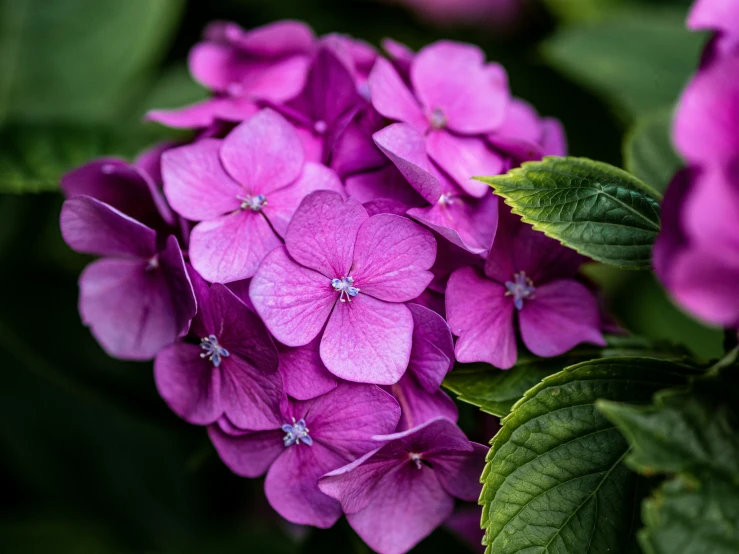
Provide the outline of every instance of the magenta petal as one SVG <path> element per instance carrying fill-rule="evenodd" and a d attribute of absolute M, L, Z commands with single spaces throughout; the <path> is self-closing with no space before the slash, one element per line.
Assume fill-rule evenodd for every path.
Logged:
<path fill-rule="evenodd" d="M 673 259 L 685 246 L 687 242 L 682 211 L 685 204 L 685 198 L 689 196 L 696 179 L 697 171 L 693 168 L 685 168 L 675 174 L 668 186 L 661 207 L 661 229 L 653 250 L 653 265 L 655 272 L 663 283 L 669 288 L 673 266 Z"/>
<path fill-rule="evenodd" d="M 287 447 L 272 465 L 267 475 L 265 483 L 265 493 L 270 504 L 282 517 L 294 523 L 325 528 L 332 526 L 341 516 L 341 507 L 339 502 L 321 492 L 318 487 L 318 479 L 324 474 L 342 466 L 347 460 L 321 444 L 315 442 L 312 446 L 297 444 Z"/>
<path fill-rule="evenodd" d="M 379 113 L 388 118 L 404 122 L 421 132 L 425 131 L 428 127 L 428 123 L 413 95 L 390 62 L 380 57 L 371 72 L 368 81 L 372 105 Z"/>
<path fill-rule="evenodd" d="M 220 153 L 222 162 L 228 173 L 252 195 L 262 193 L 267 194 L 292 182 L 299 176 L 305 159 L 302 143 L 293 126 L 281 115 L 270 109 L 265 109 L 234 129 L 224 140 Z"/>
<path fill-rule="evenodd" d="M 606 345 L 600 330 L 600 318 L 596 300 L 592 293 L 582 284 L 573 280 L 559 280 L 537 287 L 534 300 L 524 302 L 523 309 L 519 311 L 519 320 L 523 342 L 531 352 L 539 356 L 554 356 L 564 353 L 583 341 L 602 346 Z"/>
<path fill-rule="evenodd" d="M 275 249 L 265 258 L 251 282 L 250 297 L 255 308 L 267 327 L 277 340 L 289 346 L 302 346 L 312 341 L 322 329 L 339 295 L 332 288 L 330 279 L 316 272 L 299 265 L 292 260 L 284 247 Z"/>
<path fill-rule="evenodd" d="M 478 500 L 482 487 L 480 480 L 485 464 L 485 459 L 489 449 L 488 447 L 475 443 L 470 443 L 473 448 L 472 452 L 456 452 L 440 453 L 433 456 L 434 471 L 445 490 L 452 496 L 471 502 Z"/>
<path fill-rule="evenodd" d="M 242 429 L 255 430 L 270 430 L 279 427 L 283 422 L 280 413 L 280 402 L 282 398 L 282 381 L 279 373 L 266 371 L 255 367 L 237 354 L 232 353 L 228 358 L 224 359 L 220 367 L 221 375 L 221 401 L 223 412 L 233 424 Z"/>
<path fill-rule="evenodd" d="M 210 89 L 221 92 L 226 91 L 231 84 L 238 80 L 237 76 L 242 73 L 244 61 L 240 59 L 234 48 L 225 44 L 205 43 L 196 44 L 190 51 L 188 62 L 191 74 L 195 80 Z"/>
<path fill-rule="evenodd" d="M 290 20 L 281 20 L 245 31 L 235 24 L 231 23 L 226 23 L 223 29 L 215 29 L 225 34 L 226 39 L 243 50 L 254 56 L 275 57 L 299 53 L 309 53 L 313 47 L 315 41 L 315 37 L 311 28 L 303 22 Z"/>
<path fill-rule="evenodd" d="M 426 137 L 426 144 L 429 156 L 445 171 L 451 176 L 454 180 L 466 193 L 478 198 L 492 193 L 490 186 L 485 183 L 471 179 L 472 177 L 497 175 L 504 171 L 504 161 L 500 156 L 487 146 L 483 139 L 455 136 L 445 131 L 433 131 Z"/>
<path fill-rule="evenodd" d="M 248 119 L 260 110 L 250 98 L 243 98 L 227 96 L 210 98 L 198 103 L 174 109 L 162 109 L 149 111 L 146 115 L 147 120 L 156 122 L 170 127 L 182 129 L 195 129 L 208 127 L 218 121 L 241 122 Z"/>
<path fill-rule="evenodd" d="M 498 211 L 499 203 L 497 197 L 491 194 L 479 199 L 473 199 L 466 197 L 452 197 L 450 202 L 438 202 L 427 208 L 413 208 L 407 211 L 409 216 L 432 229 L 455 245 L 474 254 L 483 254 L 489 250 L 495 236 L 498 225 Z"/>
<path fill-rule="evenodd" d="M 325 367 L 320 357 L 319 350 L 320 341 L 316 339 L 304 346 L 291 348 L 286 347 L 281 350 L 279 356 L 279 371 L 282 376 L 286 394 L 298 400 L 308 400 L 325 394 L 336 388 L 338 381 Z"/>
<path fill-rule="evenodd" d="M 264 474 L 273 462 L 285 449 L 282 439 L 284 435 L 282 429 L 242 434 L 235 436 L 225 432 L 217 425 L 211 425 L 208 429 L 209 436 L 220 458 L 231 471 L 240 476 L 253 478 Z"/>
<path fill-rule="evenodd" d="M 156 252 L 156 234 L 153 230 L 106 204 L 88 196 L 76 196 L 66 200 L 62 206 L 60 224 L 62 236 L 67 244 L 74 250 L 85 253 L 101 255 L 145 259 L 151 258 Z"/>
<path fill-rule="evenodd" d="M 238 211 L 211 221 L 204 221 L 195 226 L 190 237 L 190 256 L 193 267 L 207 280 L 211 282 L 226 283 L 251 277 L 267 253 L 282 244 L 261 214 L 247 210 Z"/>
<path fill-rule="evenodd" d="M 406 206 L 406 210 L 410 207 L 423 205 L 424 199 L 409 185 L 407 181 L 393 165 L 389 164 L 382 168 L 374 171 L 368 171 L 351 176 L 346 179 L 346 190 L 349 196 L 353 197 L 363 204 L 375 200 L 383 199 L 393 201 Z"/>
<path fill-rule="evenodd" d="M 446 120 L 446 124 L 454 131 L 467 134 L 479 134 L 492 131 L 503 122 L 509 99 L 506 80 L 498 68 L 484 65 L 484 52 L 474 46 L 446 41 L 439 41 L 424 48 L 417 53 L 412 63 L 410 75 L 414 89 L 424 108 L 428 111 L 440 109 Z"/>
<path fill-rule="evenodd" d="M 455 423 L 443 417 L 439 417 L 408 430 L 387 435 L 372 437 L 377 441 L 383 441 L 392 445 L 400 446 L 407 452 L 421 453 L 425 459 L 437 454 L 442 454 L 453 451 L 473 452 L 473 445 Z M 407 457 L 401 453 L 401 457 Z"/>
<path fill-rule="evenodd" d="M 238 209 L 241 203 L 237 196 L 244 194 L 243 190 L 225 171 L 218 156 L 223 142 L 215 139 L 204 139 L 195 143 L 170 150 L 162 155 L 162 169 L 165 195 L 174 210 L 184 217 L 197 221 L 213 219 L 228 212 Z"/>
<path fill-rule="evenodd" d="M 389 126 L 373 135 L 375 143 L 395 165 L 400 172 L 424 199 L 433 204 L 437 202 L 442 193 L 442 186 L 438 178 L 432 172 L 426 150 L 425 137 L 417 130 L 407 124 L 398 123 Z"/>
<path fill-rule="evenodd" d="M 506 370 L 513 366 L 516 360 L 516 340 L 513 321 L 514 309 L 513 301 L 505 295 L 506 289 L 498 283 L 485 279 L 481 273 L 471 268 L 462 268 L 452 274 L 447 285 L 446 298 L 447 317 L 452 333 L 459 337 L 455 349 L 457 360 L 461 362 L 487 362 Z"/>
<path fill-rule="evenodd" d="M 739 4 L 732 0 L 696 0 L 693 4 L 687 22 L 689 28 L 696 30 L 719 30 L 728 34 L 739 35 Z"/>
<path fill-rule="evenodd" d="M 454 357 L 454 344 L 449 326 L 440 315 L 425 307 L 415 304 L 408 304 L 414 320 L 413 343 L 408 370 L 427 392 L 432 393 L 438 390 L 445 376 L 452 368 Z"/>
<path fill-rule="evenodd" d="M 384 154 L 377 148 L 372 139 L 372 134 L 385 126 L 384 118 L 370 106 L 357 112 L 354 118 L 343 130 L 336 139 L 332 149 L 330 163 L 332 168 L 343 177 L 371 169 L 381 167 L 386 161 Z"/>
<path fill-rule="evenodd" d="M 410 66 L 416 54 L 408 47 L 406 45 L 389 38 L 385 38 L 381 42 L 382 47 L 388 55 L 391 60 L 398 71 L 402 74 L 405 79 L 410 75 Z"/>
<path fill-rule="evenodd" d="M 357 232 L 362 224 L 369 217 L 365 209 L 354 199 L 344 200 L 340 194 L 328 191 L 318 191 L 310 194 L 301 203 L 287 229 L 285 237 L 286 246 L 291 257 L 304 266 L 316 270 L 330 279 L 346 276 L 351 266 Z"/>
<path fill-rule="evenodd" d="M 200 357 L 201 350 L 198 346 L 189 344 L 176 344 L 161 350 L 156 358 L 154 366 L 154 376 L 157 389 L 159 393 L 173 412 L 189 423 L 197 425 L 207 425 L 216 421 L 223 412 L 221 402 L 221 373 L 213 367 L 211 362 Z"/>
<path fill-rule="evenodd" d="M 270 193 L 268 200 L 262 211 L 268 219 L 272 226 L 279 235 L 284 237 L 293 215 L 304 198 L 309 194 L 317 190 L 326 190 L 344 194 L 343 185 L 334 171 L 318 163 L 308 162 L 304 165 L 301 174 L 296 181 L 287 186 Z"/>
<path fill-rule="evenodd" d="M 433 264 L 436 256 L 436 242 L 431 233 L 405 217 L 388 214 L 380 214 L 370 218 L 363 223 L 357 234 L 351 273 L 355 283 L 361 292 L 389 302 L 403 302 L 411 300 L 421 294 L 434 277 L 429 270 Z"/>
<path fill-rule="evenodd" d="M 424 423 L 439 417 L 444 417 L 452 421 L 456 422 L 458 418 L 458 410 L 453 400 L 441 390 L 430 392 L 408 371 L 399 382 L 391 386 L 389 390 L 398 401 L 402 408 L 402 416 L 397 429 L 403 431 Z"/>
<path fill-rule="evenodd" d="M 364 102 L 360 96 L 351 73 L 333 50 L 327 47 L 321 47 L 314 60 L 304 95 L 309 104 L 312 117 L 316 121 L 322 121 L 331 127 L 335 125 L 342 116 L 353 116 L 353 112 Z"/>
<path fill-rule="evenodd" d="M 337 303 L 325 329 L 320 348 L 321 358 L 328 369 L 336 376 L 351 381 L 363 383 L 392 384 L 398 381 L 405 371 L 410 357 L 413 320 L 411 313 L 404 305 L 384 302 L 361 293 L 350 303 Z"/>
<path fill-rule="evenodd" d="M 542 151 L 542 156 L 563 156 L 567 155 L 567 141 L 565 131 L 561 122 L 556 119 L 550 118 L 544 118 L 541 122 L 542 135 L 540 140 Z"/>

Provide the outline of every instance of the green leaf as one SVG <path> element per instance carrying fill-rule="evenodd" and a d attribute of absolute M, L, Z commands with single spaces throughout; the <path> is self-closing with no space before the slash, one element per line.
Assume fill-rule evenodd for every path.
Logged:
<path fill-rule="evenodd" d="M 67 0 L 56 2 L 45 0 L 0 0 L 0 119 L 39 119 L 100 121 L 118 113 L 143 85 L 144 79 L 171 36 L 183 4 L 182 0 Z"/>
<path fill-rule="evenodd" d="M 541 162 L 528 162 L 504 175 L 475 178 L 491 185 L 512 209 L 536 229 L 593 259 L 626 269 L 647 269 L 651 267 L 651 249 L 660 227 L 659 207 L 660 195 L 655 191 L 627 172 L 605 163 L 574 157 L 547 157 Z"/>
<path fill-rule="evenodd" d="M 544 0 L 544 2 L 549 9 L 562 20 L 569 21 L 586 21 L 595 19 L 599 19 L 610 13 L 615 7 L 623 3 L 623 0 Z"/>
<path fill-rule="evenodd" d="M 622 15 L 599 22 L 575 27 L 565 27 L 543 45 L 543 55 L 554 67 L 609 99 L 619 108 L 634 116 L 673 104 L 690 76 L 694 73 L 705 38 L 702 34 L 688 31 L 685 27 L 685 9 L 670 9 L 650 10 L 633 7 Z"/>
<path fill-rule="evenodd" d="M 456 395 L 459 400 L 479 407 L 482 411 L 500 417 L 506 416 L 516 402 L 522 398 L 525 392 L 549 376 L 575 364 L 596 358 L 631 356 L 646 356 L 658 358 L 679 360 L 689 355 L 685 350 L 664 342 L 652 342 L 636 337 L 612 335 L 607 337 L 608 347 L 604 348 L 587 345 L 580 346 L 561 356 L 550 358 L 541 358 L 533 356 L 521 356 L 515 366 L 508 370 L 501 370 L 485 363 L 459 364 L 446 377 L 442 385 Z"/>
<path fill-rule="evenodd" d="M 636 121 L 625 137 L 623 156 L 626 170 L 656 189 L 663 192 L 678 169 L 684 165 L 681 159 L 673 148 L 670 133 L 672 114 L 672 110 L 662 110 L 643 117 Z"/>
<path fill-rule="evenodd" d="M 170 109 L 177 108 L 198 102 L 207 98 L 208 94 L 206 90 L 195 81 L 190 74 L 188 69 L 184 64 L 173 67 L 162 73 L 153 86 L 139 103 L 134 115 L 139 118 L 144 116 L 149 110 L 158 109 Z"/>
<path fill-rule="evenodd" d="M 101 155 L 129 157 L 164 135 L 150 126 L 132 129 L 118 127 L 62 125 L 11 125 L 0 130 L 0 193 L 32 193 L 58 190 L 60 176 L 70 169 Z"/>
<path fill-rule="evenodd" d="M 624 551 L 632 540 L 632 522 L 639 497 L 638 477 L 627 468 L 624 462 L 629 447 L 622 434 L 595 407 L 595 401 L 602 398 L 624 402 L 645 403 L 661 388 L 683 384 L 690 369 L 674 362 L 645 358 L 611 358 L 581 363 L 549 377 L 528 392 L 503 421 L 502 428 L 493 440 L 482 479 L 483 526 L 486 530 L 486 552 L 498 554 L 531 553 L 603 554 Z"/>

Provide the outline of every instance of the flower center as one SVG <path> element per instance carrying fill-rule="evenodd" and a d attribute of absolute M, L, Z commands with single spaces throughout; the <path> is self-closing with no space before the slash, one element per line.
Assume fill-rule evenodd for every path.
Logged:
<path fill-rule="evenodd" d="M 311 437 L 309 435 L 309 430 L 306 426 L 305 420 L 301 418 L 297 423 L 294 417 L 292 419 L 292 424 L 284 424 L 281 428 L 286 434 L 283 439 L 284 446 L 288 447 L 294 444 L 300 444 L 302 440 L 305 445 L 311 446 L 313 442 Z"/>
<path fill-rule="evenodd" d="M 351 298 L 356 296 L 361 290 L 353 285 L 354 281 L 351 276 L 345 276 L 340 279 L 336 278 L 332 279 L 331 284 L 335 291 L 340 293 L 340 302 L 351 302 Z"/>
<path fill-rule="evenodd" d="M 443 206 L 448 206 L 454 204 L 455 201 L 452 193 L 447 192 L 442 194 L 439 198 L 438 203 Z"/>
<path fill-rule="evenodd" d="M 410 452 L 409 455 L 410 460 L 415 463 L 417 469 L 422 469 L 422 458 L 421 454 L 414 453 Z"/>
<path fill-rule="evenodd" d="M 220 345 L 216 336 L 214 335 L 210 335 L 207 337 L 201 339 L 200 347 L 205 351 L 200 354 L 200 358 L 208 358 L 212 363 L 214 367 L 219 367 L 223 359 L 231 355 L 229 351 Z"/>
<path fill-rule="evenodd" d="M 315 122 L 314 126 L 314 130 L 317 134 L 321 135 L 325 133 L 327 131 L 328 127 L 327 123 L 322 120 L 320 120 Z"/>
<path fill-rule="evenodd" d="M 159 263 L 158 254 L 156 254 L 150 258 L 147 263 L 146 270 L 147 271 L 152 271 L 158 268 L 159 267 Z"/>
<path fill-rule="evenodd" d="M 254 212 L 260 212 L 267 203 L 267 199 L 265 195 L 260 194 L 253 196 L 237 196 L 237 199 L 242 201 L 240 208 L 243 210 L 250 210 Z"/>
<path fill-rule="evenodd" d="M 441 129 L 445 127 L 447 121 L 446 117 L 443 112 L 440 108 L 434 108 L 430 113 L 428 117 L 431 127 L 435 129 Z"/>
<path fill-rule="evenodd" d="M 523 307 L 525 299 L 535 299 L 535 288 L 531 279 L 526 276 L 525 272 L 522 271 L 514 274 L 514 281 L 506 281 L 505 285 L 507 290 L 505 294 L 508 296 L 513 296 L 514 304 L 517 310 L 521 310 Z"/>

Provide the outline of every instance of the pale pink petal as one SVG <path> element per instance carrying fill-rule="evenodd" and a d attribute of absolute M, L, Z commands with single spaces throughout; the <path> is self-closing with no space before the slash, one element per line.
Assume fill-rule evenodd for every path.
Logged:
<path fill-rule="evenodd" d="M 185 218 L 196 221 L 213 219 L 228 212 L 238 209 L 241 203 L 237 196 L 245 194 L 243 190 L 225 171 L 218 156 L 223 142 L 215 139 L 204 139 L 195 143 L 170 150 L 162 155 L 162 169 L 165 195 L 173 209 Z"/>
<path fill-rule="evenodd" d="M 226 283 L 251 277 L 267 253 L 282 244 L 261 214 L 247 210 L 240 210 L 214 220 L 201 222 L 192 230 L 189 249 L 192 266 L 209 282 Z"/>
<path fill-rule="evenodd" d="M 173 412 L 189 423 L 197 425 L 207 425 L 216 421 L 223 412 L 221 401 L 221 373 L 206 359 L 200 357 L 202 350 L 196 345 L 182 343 L 170 346 L 160 351 L 155 360 L 154 367 L 154 378 L 158 392 Z"/>
<path fill-rule="evenodd" d="M 331 527 L 341 516 L 341 507 L 339 502 L 321 492 L 317 484 L 319 478 L 324 474 L 340 467 L 348 461 L 320 443 L 314 442 L 312 446 L 297 444 L 287 447 L 272 465 L 267 474 L 265 485 L 266 496 L 270 504 L 282 517 L 294 523 L 325 528 Z"/>
<path fill-rule="evenodd" d="M 320 348 L 321 358 L 328 369 L 336 376 L 353 382 L 381 384 L 392 384 L 398 381 L 405 371 L 410 357 L 413 322 L 411 313 L 404 305 L 384 302 L 361 293 L 350 302 L 337 303 L 324 333 Z"/>
<path fill-rule="evenodd" d="M 467 134 L 479 134 L 492 131 L 503 122 L 510 97 L 504 73 L 498 68 L 485 65 L 483 52 L 475 46 L 447 41 L 439 41 L 424 48 L 417 53 L 411 65 L 410 77 L 417 95 L 424 109 L 428 112 L 439 109 L 451 130 Z"/>
<path fill-rule="evenodd" d="M 270 109 L 264 109 L 237 127 L 224 139 L 220 153 L 222 162 L 227 172 L 251 195 L 263 193 L 268 195 L 270 192 L 289 184 L 299 176 L 305 159 L 303 147 L 295 128 L 281 115 Z"/>
<path fill-rule="evenodd" d="M 364 221 L 369 217 L 365 209 L 354 199 L 345 200 L 339 193 L 328 191 L 316 191 L 307 196 L 296 211 L 285 234 L 285 243 L 290 256 L 300 264 L 320 272 L 330 279 L 346 276 L 351 266 L 357 232 Z"/>
<path fill-rule="evenodd" d="M 62 207 L 60 218 L 61 233 L 66 243 L 75 251 L 106 256 L 117 256 L 129 258 L 147 259 L 155 255 L 156 243 L 156 232 L 112 207 L 89 196 L 76 196 L 66 200 Z"/>
<path fill-rule="evenodd" d="M 446 298 L 446 308 L 448 321 L 453 334 L 459 337 L 455 347 L 456 359 L 461 362 L 488 362 L 502 369 L 507 369 L 513 366 L 516 360 L 516 340 L 513 319 L 515 309 L 511 298 L 505 296 L 506 287 L 486 279 L 480 272 L 470 268 L 462 268 L 452 274 L 447 285 Z"/>
<path fill-rule="evenodd" d="M 281 429 L 275 430 L 241 434 L 235 436 L 225 432 L 217 425 L 211 425 L 208 429 L 209 436 L 219 456 L 225 465 L 236 475 L 253 478 L 264 474 L 273 462 L 285 449 L 282 439 L 285 433 Z"/>
<path fill-rule="evenodd" d="M 330 279 L 316 272 L 301 266 L 293 261 L 283 247 L 274 250 L 265 258 L 251 282 L 250 297 L 255 308 L 267 327 L 277 340 L 289 346 L 302 346 L 312 341 L 322 329 L 338 297 L 331 285 Z"/>
<path fill-rule="evenodd" d="M 372 105 L 381 114 L 388 118 L 404 122 L 421 132 L 425 131 L 428 127 L 428 121 L 424 116 L 416 100 L 391 63 L 383 58 L 379 58 L 371 72 L 368 81 Z"/>
<path fill-rule="evenodd" d="M 466 193 L 478 198 L 492 193 L 491 187 L 485 183 L 472 179 L 477 176 L 489 176 L 501 174 L 504 168 L 504 161 L 498 154 L 488 147 L 483 139 L 479 138 L 461 137 L 453 135 L 445 131 L 433 131 L 426 137 L 426 145 L 429 155 Z"/>
<path fill-rule="evenodd" d="M 523 342 L 531 352 L 539 356 L 554 356 L 562 354 L 582 342 L 586 342 L 602 346 L 606 345 L 600 330 L 600 316 L 596 300 L 592 293 L 582 284 L 573 280 L 558 280 L 536 288 L 534 300 L 524 300 L 524 307 L 518 314 Z"/>
<path fill-rule="evenodd" d="M 318 190 L 324 190 L 333 191 L 343 195 L 344 187 L 334 171 L 318 163 L 308 162 L 303 166 L 302 173 L 296 181 L 289 185 L 270 193 L 268 197 L 267 202 L 262 211 L 278 234 L 284 237 L 293 215 L 304 198 L 309 194 Z"/>
<path fill-rule="evenodd" d="M 432 172 L 426 150 L 425 137 L 417 130 L 407 124 L 398 123 L 389 126 L 373 135 L 375 143 L 395 165 L 400 172 L 424 199 L 433 204 L 437 202 L 442 193 L 442 186 L 438 178 Z"/>
<path fill-rule="evenodd" d="M 388 214 L 380 214 L 370 218 L 363 223 L 357 235 L 351 272 L 355 285 L 364 293 L 389 302 L 403 302 L 411 300 L 421 294 L 434 277 L 429 270 L 433 264 L 436 256 L 436 242 L 431 233 L 405 217 Z"/>
<path fill-rule="evenodd" d="M 306 400 L 323 395 L 336 388 L 338 381 L 325 367 L 320 357 L 319 349 L 320 341 L 316 339 L 304 346 L 291 348 L 286 346 L 279 352 L 279 370 L 283 380 L 285 391 L 289 396 L 298 400 Z"/>

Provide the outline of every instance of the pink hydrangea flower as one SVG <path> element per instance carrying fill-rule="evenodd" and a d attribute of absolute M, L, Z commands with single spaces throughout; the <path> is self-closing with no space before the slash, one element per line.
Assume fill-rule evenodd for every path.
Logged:
<path fill-rule="evenodd" d="M 469 441 L 454 423 L 442 417 L 403 432 L 374 438 L 379 447 L 353 462 L 322 477 L 319 482 L 320 491 L 339 501 L 350 525 L 369 546 L 380 554 L 404 554 L 429 534 L 452 514 L 454 507 L 454 497 L 473 502 L 479 497 L 481 487 L 479 477 L 483 469 L 487 447 Z"/>
<path fill-rule="evenodd" d="M 268 108 L 233 130 L 224 140 L 207 139 L 166 152 L 163 157 L 162 166 L 165 193 L 172 207 L 185 218 L 199 222 L 191 232 L 189 254 L 193 266 L 207 281 L 225 283 L 251 277 L 266 254 L 282 244 L 281 240 L 294 211 L 306 194 L 319 189 L 341 192 L 343 188 L 337 176 L 325 166 L 304 161 L 303 147 L 295 129 L 280 115 Z"/>
<path fill-rule="evenodd" d="M 582 260 L 578 254 L 530 227 L 508 212 L 503 212 L 495 241 L 485 263 L 484 272 L 471 267 L 457 269 L 449 279 L 446 292 L 446 306 L 448 321 L 453 334 L 459 337 L 455 347 L 456 357 L 460 362 L 487 362 L 503 369 L 511 368 L 517 359 L 514 319 L 518 320 L 522 340 L 529 350 L 539 356 L 556 356 L 583 342 L 606 346 L 600 330 L 600 314 L 595 296 L 586 286 L 573 279 Z"/>
<path fill-rule="evenodd" d="M 337 387 L 338 379 L 327 370 L 320 357 L 320 340 L 316 339 L 303 346 L 293 347 L 279 346 L 279 370 L 283 380 L 285 391 L 289 396 L 297 400 L 308 400 L 325 394 Z"/>
<path fill-rule="evenodd" d="M 416 298 L 426 287 L 433 276 L 428 270 L 434 263 L 436 244 L 431 234 L 404 217 L 386 214 L 372 216 L 354 199 L 344 200 L 335 192 L 319 191 L 308 196 L 295 213 L 286 233 L 285 246 L 272 251 L 261 264 L 250 285 L 250 296 L 255 308 L 277 340 L 289 346 L 305 346 L 321 333 L 320 356 L 325 365 L 335 376 L 352 381 L 380 384 L 394 384 L 406 370 L 411 353 L 413 322 L 411 311 L 402 303 Z"/>
<path fill-rule="evenodd" d="M 222 284 L 214 284 L 211 288 L 195 273 L 193 277 L 199 310 L 192 322 L 190 334 L 198 343 L 179 342 L 161 350 L 155 359 L 154 376 L 159 393 L 175 413 L 190 423 L 198 425 L 209 425 L 224 416 L 240 428 L 256 430 L 270 429 L 279 422 L 275 415 L 283 395 L 282 381 L 278 371 L 278 358 L 277 351 L 261 320 Z"/>
<path fill-rule="evenodd" d="M 332 526 L 341 516 L 341 506 L 336 500 L 322 493 L 318 488 L 318 480 L 322 475 L 358 458 L 374 446 L 371 436 L 393 432 L 398 421 L 400 410 L 393 397 L 375 386 L 342 383 L 328 393 L 307 401 L 286 400 L 278 413 L 279 423 L 271 429 L 256 433 L 242 431 L 223 421 L 209 429 L 211 439 L 222 460 L 236 474 L 248 477 L 257 477 L 266 471 L 265 492 L 270 505 L 284 518 L 294 523 L 326 528 Z"/>
<path fill-rule="evenodd" d="M 415 55 L 410 67 L 410 89 L 389 61 L 381 58 L 377 60 L 369 79 L 372 104 L 379 113 L 391 119 L 405 123 L 423 135 L 426 153 L 442 168 L 464 192 L 477 198 L 489 193 L 489 189 L 481 183 L 471 180 L 473 175 L 492 175 L 500 173 L 503 167 L 503 159 L 486 144 L 483 135 L 492 132 L 503 123 L 509 101 L 507 79 L 504 71 L 498 64 L 486 64 L 483 51 L 471 45 L 442 41 L 425 47 Z"/>

